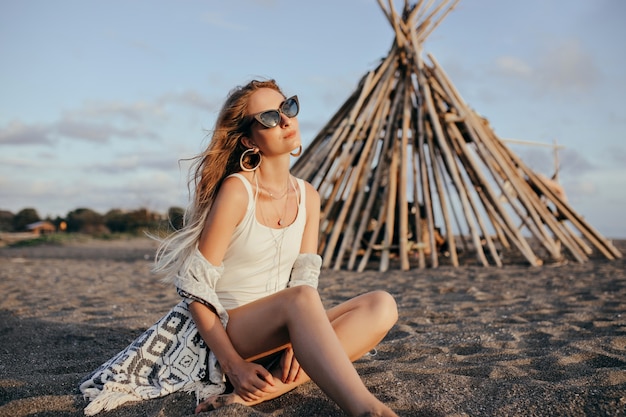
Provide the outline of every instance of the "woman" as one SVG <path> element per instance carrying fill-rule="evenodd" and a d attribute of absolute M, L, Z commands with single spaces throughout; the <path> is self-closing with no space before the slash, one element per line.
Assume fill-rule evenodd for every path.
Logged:
<path fill-rule="evenodd" d="M 299 109 L 297 97 L 286 98 L 274 81 L 254 81 L 231 92 L 220 113 L 208 148 L 196 160 L 194 181 L 195 191 L 193 202 L 186 213 L 184 229 L 163 241 L 157 253 L 155 270 L 173 281 L 184 300 L 126 349 L 94 372 L 81 386 L 82 393 L 93 401 L 84 411 L 88 414 L 115 407 L 123 402 L 156 397 L 178 390 L 195 391 L 201 402 L 195 412 L 208 410 L 235 402 L 252 405 L 277 397 L 311 379 L 349 415 L 396 416 L 366 389 L 351 362 L 362 356 L 380 342 L 398 318 L 395 302 L 388 293 L 380 291 L 365 294 L 325 311 L 316 288 L 321 264 L 317 251 L 320 197 L 312 185 L 290 175 L 290 155 L 300 155 L 301 143 L 297 117 Z"/>

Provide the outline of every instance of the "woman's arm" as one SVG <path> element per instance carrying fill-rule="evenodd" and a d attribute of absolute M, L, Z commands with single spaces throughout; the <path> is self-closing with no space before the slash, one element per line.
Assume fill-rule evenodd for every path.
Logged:
<path fill-rule="evenodd" d="M 320 199 L 318 191 L 309 183 L 305 181 L 306 193 L 306 202 L 305 200 L 307 217 L 300 250 L 301 253 L 317 253 L 318 249 L 318 238 L 320 223 Z"/>
<path fill-rule="evenodd" d="M 204 341 L 216 357 L 224 373 L 228 376 L 236 391 L 243 398 L 249 400 L 256 400 L 266 392 L 271 392 L 273 383 L 271 374 L 261 366 L 246 362 L 235 350 L 215 311 L 201 303 L 193 301 L 190 305 L 190 311 L 196 325 Z M 227 178 L 222 185 L 208 215 L 198 246 L 200 252 L 212 265 L 221 265 L 234 230 L 244 217 L 248 202 L 248 195 L 245 187 L 238 178 Z"/>
<path fill-rule="evenodd" d="M 246 362 L 235 350 L 229 338 L 216 313 L 202 303 L 194 301 L 190 304 L 189 309 L 200 334 L 205 342 L 216 357 L 223 371 L 227 375 L 237 394 L 247 401 L 254 401 L 274 391 L 274 385 L 273 378 L 270 372 L 258 364 Z"/>
<path fill-rule="evenodd" d="M 237 178 L 230 177 L 225 179 L 213 203 L 202 231 L 198 245 L 199 250 L 208 261 L 214 265 L 220 265 L 222 262 L 234 231 L 236 227 L 242 220 L 245 214 L 248 202 L 248 194 L 241 180 Z"/>

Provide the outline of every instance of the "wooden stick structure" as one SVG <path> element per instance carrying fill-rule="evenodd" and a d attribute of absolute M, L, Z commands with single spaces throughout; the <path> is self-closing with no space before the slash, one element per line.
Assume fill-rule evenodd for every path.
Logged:
<path fill-rule="evenodd" d="M 456 267 L 467 264 L 503 266 L 503 259 L 515 255 L 532 266 L 542 265 L 546 260 L 587 262 L 596 250 L 608 259 L 621 258 L 622 254 L 569 205 L 560 187 L 555 181 L 532 171 L 495 133 L 487 121 L 467 105 L 443 69 L 431 54 L 427 54 L 428 62 L 422 57 L 422 44 L 426 38 L 456 6 L 460 0 L 420 0 L 412 5 L 406 0 L 399 14 L 391 1 L 377 0 L 396 35 L 388 54 L 377 67 L 364 75 L 354 91 L 308 146 L 292 168 L 293 174 L 310 182 L 319 191 L 322 202 L 319 249 L 325 268 L 361 271 L 374 268 L 385 271 L 393 267 L 401 269 L 436 267 L 444 263 Z"/>

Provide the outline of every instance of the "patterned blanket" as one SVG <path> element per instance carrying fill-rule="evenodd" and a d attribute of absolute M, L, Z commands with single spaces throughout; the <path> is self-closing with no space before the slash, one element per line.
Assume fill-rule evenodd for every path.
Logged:
<path fill-rule="evenodd" d="M 214 354 L 209 350 L 197 329 L 189 310 L 189 305 L 193 300 L 201 302 L 215 310 L 224 329 L 228 321 L 228 314 L 220 302 L 214 290 L 216 283 L 223 271 L 223 265 L 216 267 L 209 263 L 196 248 L 184 272 L 178 275 L 172 280 L 183 300 L 121 352 L 102 365 L 80 383 L 80 390 L 90 403 L 84 410 L 86 415 L 91 416 L 103 410 L 111 410 L 127 402 L 156 398 L 178 391 L 195 392 L 197 399 L 202 400 L 211 395 L 220 394 L 225 391 L 224 375 Z"/>
<path fill-rule="evenodd" d="M 184 299 L 162 318 L 134 341 L 128 347 L 105 363 L 81 382 L 80 389 L 86 398 L 92 402 L 85 408 L 85 415 L 91 416 L 103 410 L 110 410 L 128 402 L 156 398 L 178 391 L 194 392 L 199 401 L 211 395 L 224 393 L 225 388 L 222 372 L 213 354 L 211 354 L 199 333 L 188 310 L 190 299 Z"/>

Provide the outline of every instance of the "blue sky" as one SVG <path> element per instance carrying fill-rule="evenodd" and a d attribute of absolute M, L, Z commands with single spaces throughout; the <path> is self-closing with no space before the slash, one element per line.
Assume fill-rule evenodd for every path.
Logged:
<path fill-rule="evenodd" d="M 42 217 L 62 215 L 82 206 L 104 213 L 112 208 L 133 209 L 144 207 L 164 213 L 171 206 L 187 206 L 187 165 L 178 160 L 195 155 L 206 145 L 206 132 L 212 128 L 217 109 L 230 89 L 253 78 L 275 78 L 287 94 L 298 94 L 303 108 L 299 116 L 305 146 L 352 92 L 360 78 L 388 53 L 394 34 L 375 0 L 314 1 L 246 0 L 228 2 L 140 0 L 130 1 L 38 0 L 0 0 L 0 209 L 15 211 L 34 206 Z M 434 55 L 470 106 L 487 118 L 500 137 L 551 144 L 555 139 L 562 146 L 560 178 L 572 206 L 605 236 L 626 239 L 626 222 L 622 221 L 626 205 L 626 146 L 623 139 L 626 132 L 626 56 L 625 1 L 617 0 L 463 0 L 424 43 L 425 51 Z M 531 167 L 549 176 L 554 170 L 551 148 L 510 145 Z"/>

